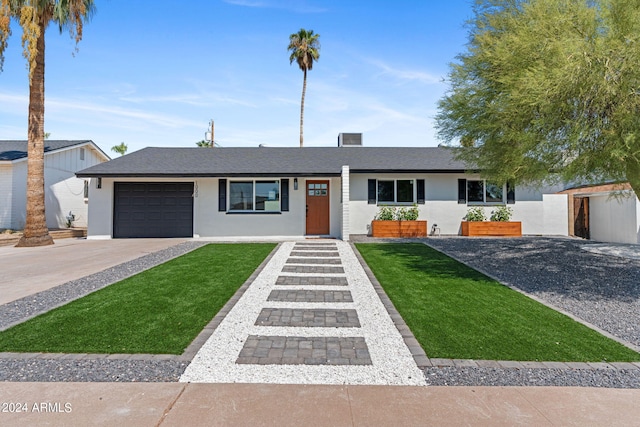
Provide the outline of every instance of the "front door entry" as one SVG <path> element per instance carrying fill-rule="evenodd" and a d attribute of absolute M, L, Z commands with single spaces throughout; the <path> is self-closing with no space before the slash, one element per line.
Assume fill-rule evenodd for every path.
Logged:
<path fill-rule="evenodd" d="M 330 233 L 329 212 L 329 181 L 309 180 L 306 183 L 306 234 L 311 235 L 327 235 Z"/>

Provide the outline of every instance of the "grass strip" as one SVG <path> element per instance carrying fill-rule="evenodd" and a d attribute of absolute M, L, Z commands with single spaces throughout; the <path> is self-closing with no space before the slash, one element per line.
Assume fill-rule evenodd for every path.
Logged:
<path fill-rule="evenodd" d="M 114 284 L 22 323 L 0 333 L 0 351 L 22 352 L 107 353 L 181 354 L 185 349 L 271 252 L 276 244 L 210 244 Z"/>
<path fill-rule="evenodd" d="M 477 271 L 423 244 L 373 244 L 363 243 L 356 246 L 391 300 L 429 357 L 438 358 L 532 361 L 577 361 L 586 362 L 639 361 L 640 354 L 548 307 L 491 279 Z"/>

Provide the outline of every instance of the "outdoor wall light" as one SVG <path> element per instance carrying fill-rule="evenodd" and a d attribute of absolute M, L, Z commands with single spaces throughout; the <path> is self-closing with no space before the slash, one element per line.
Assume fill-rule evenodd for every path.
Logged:
<path fill-rule="evenodd" d="M 296 178 L 294 178 L 294 190 L 298 190 L 298 179 Z"/>
<path fill-rule="evenodd" d="M 101 189 L 102 185 L 102 181 L 101 177 L 97 177 L 99 178 L 96 178 L 96 187 L 97 189 Z"/>

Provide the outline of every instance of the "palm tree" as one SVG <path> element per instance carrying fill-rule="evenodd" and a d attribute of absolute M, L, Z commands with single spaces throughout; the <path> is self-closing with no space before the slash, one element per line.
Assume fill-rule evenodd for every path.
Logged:
<path fill-rule="evenodd" d="M 303 128 L 304 104 L 307 80 L 307 70 L 312 70 L 313 62 L 318 60 L 320 55 L 319 52 L 320 49 L 319 34 L 314 34 L 314 30 L 308 30 L 302 29 L 297 33 L 291 34 L 289 38 L 289 43 L 288 50 L 291 51 L 290 60 L 291 65 L 295 60 L 304 74 L 301 102 L 300 127 L 300 147 L 303 147 Z"/>
<path fill-rule="evenodd" d="M 23 43 L 25 55 L 28 61 L 29 77 L 30 84 L 29 89 L 28 127 L 27 196 L 26 221 L 22 237 L 16 246 L 37 246 L 54 244 L 46 226 L 44 180 L 44 89 L 45 67 L 45 29 L 51 23 L 57 24 L 60 30 L 68 29 L 77 43 L 82 39 L 83 23 L 93 14 L 95 7 L 93 0 L 0 0 L 0 70 L 3 63 L 5 50 L 10 32 L 10 22 L 12 18 L 18 21 L 23 31 Z"/>
<path fill-rule="evenodd" d="M 128 147 L 124 142 L 119 143 L 121 144 L 116 145 L 111 148 L 112 151 L 117 153 L 121 155 L 121 156 L 127 153 Z"/>

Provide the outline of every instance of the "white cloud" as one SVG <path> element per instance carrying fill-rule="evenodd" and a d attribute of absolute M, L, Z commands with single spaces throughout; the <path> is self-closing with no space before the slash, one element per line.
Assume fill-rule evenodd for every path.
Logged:
<path fill-rule="evenodd" d="M 368 60 L 368 62 L 381 70 L 381 75 L 386 75 L 403 82 L 419 82 L 425 84 L 438 84 L 442 83 L 443 78 L 439 76 L 436 76 L 427 72 L 418 70 L 404 69 L 395 68 L 379 60 Z"/>

